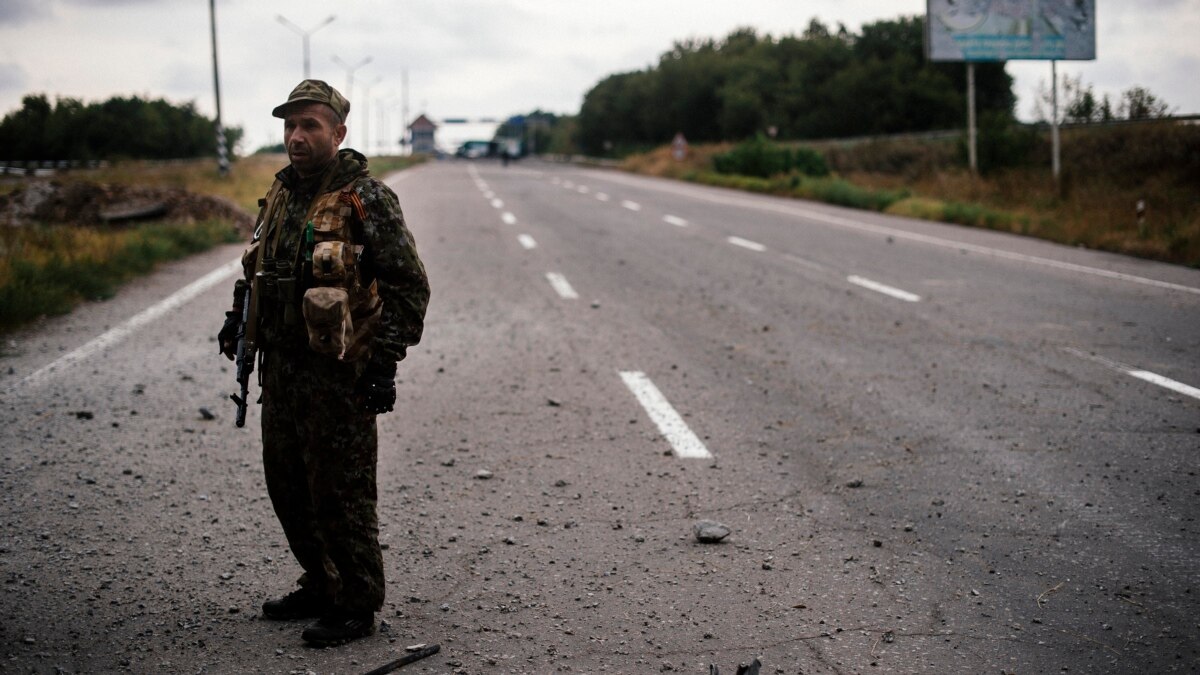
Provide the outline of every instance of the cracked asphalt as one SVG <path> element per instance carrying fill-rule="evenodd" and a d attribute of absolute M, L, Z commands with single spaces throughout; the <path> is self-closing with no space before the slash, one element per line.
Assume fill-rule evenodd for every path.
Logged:
<path fill-rule="evenodd" d="M 424 340 L 399 367 L 397 412 L 380 418 L 379 510 L 389 588 L 377 635 L 339 648 L 305 649 L 298 623 L 264 621 L 259 604 L 290 589 L 298 574 L 263 487 L 256 407 L 243 430 L 233 426 L 233 371 L 214 345 L 241 246 L 227 246 L 163 268 L 106 300 L 9 336 L 0 365 L 0 671 L 18 673 L 365 673 L 423 642 L 442 650 L 401 673 L 705 673 L 761 658 L 764 673 L 1050 673 L 1195 672 L 1200 666 L 1197 448 L 1200 440 L 1200 272 L 994 233 L 535 161 L 509 165 L 445 161 L 391 176 L 430 276 L 433 292 Z M 705 519 L 731 530 L 720 543 L 699 543 L 692 528 Z M 653 383 L 657 404 L 633 391 L 634 380 Z"/>

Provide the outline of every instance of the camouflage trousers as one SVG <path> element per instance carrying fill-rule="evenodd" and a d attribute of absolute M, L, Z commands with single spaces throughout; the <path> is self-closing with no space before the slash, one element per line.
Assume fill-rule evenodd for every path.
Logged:
<path fill-rule="evenodd" d="M 363 364 L 348 364 L 303 349 L 270 351 L 264 356 L 262 424 L 263 459 L 268 492 L 291 550 L 303 570 L 299 585 L 325 597 L 335 608 L 351 611 L 380 611 L 384 597 L 384 574 L 378 534 L 376 471 L 377 435 L 375 416 L 358 411 L 352 391 Z"/>

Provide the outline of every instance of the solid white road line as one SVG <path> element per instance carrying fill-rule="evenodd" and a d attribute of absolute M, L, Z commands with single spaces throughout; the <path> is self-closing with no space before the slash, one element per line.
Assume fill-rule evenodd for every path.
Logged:
<path fill-rule="evenodd" d="M 154 321 L 230 277 L 242 271 L 242 264 L 239 258 L 207 274 L 121 324 L 27 376 L 21 384 L 37 384 L 45 381 L 58 372 L 73 364 L 83 361 L 121 341 L 140 327 Z"/>
<path fill-rule="evenodd" d="M 1114 370 L 1144 381 L 1151 383 L 1189 397 L 1200 400 L 1200 389 L 1149 371 L 1140 369 L 1074 348 L 1064 348 L 1067 352 L 1084 359 L 1098 363 Z"/>
<path fill-rule="evenodd" d="M 641 211 L 641 205 L 635 202 L 627 200 L 621 201 L 621 206 L 632 211 Z"/>
<path fill-rule="evenodd" d="M 898 299 L 909 302 L 918 302 L 921 300 L 920 296 L 912 293 L 876 282 L 862 277 L 852 275 L 846 278 L 848 282 L 889 296 Z"/>
<path fill-rule="evenodd" d="M 726 239 L 728 243 L 754 251 L 759 252 L 763 252 L 767 250 L 766 246 L 759 243 L 734 236 L 731 236 Z"/>
<path fill-rule="evenodd" d="M 518 240 L 522 247 L 527 250 L 531 250 L 537 247 L 536 241 L 529 234 L 518 234 Z"/>
<path fill-rule="evenodd" d="M 643 372 L 635 371 L 621 371 L 620 376 L 672 447 L 677 457 L 707 459 L 713 457 L 701 440 L 695 435 L 661 392 Z"/>
<path fill-rule="evenodd" d="M 499 209 L 503 208 L 504 204 L 503 201 L 498 198 L 493 198 L 491 204 L 494 208 Z"/>
<path fill-rule="evenodd" d="M 578 299 L 578 295 L 563 275 L 552 272 L 546 273 L 546 278 L 557 293 L 564 299 Z"/>
<path fill-rule="evenodd" d="M 595 194 L 596 199 L 600 201 L 607 202 L 610 198 L 608 194 L 601 192 Z"/>
<path fill-rule="evenodd" d="M 516 217 L 510 212 L 506 212 L 502 214 L 501 218 L 504 223 L 511 225 L 516 223 L 517 221 Z"/>
<path fill-rule="evenodd" d="M 685 227 L 688 225 L 688 221 L 682 218 L 672 215 L 667 215 L 662 218 L 667 223 L 679 227 Z"/>

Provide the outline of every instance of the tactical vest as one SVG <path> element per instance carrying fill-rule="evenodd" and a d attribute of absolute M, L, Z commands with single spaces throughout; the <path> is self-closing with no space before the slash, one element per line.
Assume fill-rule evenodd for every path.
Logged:
<path fill-rule="evenodd" d="M 276 257 L 286 214 L 286 205 L 290 193 L 277 178 L 263 201 L 253 243 L 243 256 L 243 265 L 247 271 L 254 266 L 250 329 L 254 327 L 255 335 L 246 332 L 251 345 L 261 344 L 266 347 L 287 343 L 299 330 L 299 321 L 303 319 L 310 349 L 346 361 L 356 361 L 369 356 L 371 343 L 381 320 L 382 306 L 376 280 L 363 279 L 361 259 L 364 246 L 356 242 L 366 217 L 365 209 L 352 184 L 338 190 L 327 191 L 327 183 L 321 186 L 304 219 L 305 232 L 294 256 Z"/>

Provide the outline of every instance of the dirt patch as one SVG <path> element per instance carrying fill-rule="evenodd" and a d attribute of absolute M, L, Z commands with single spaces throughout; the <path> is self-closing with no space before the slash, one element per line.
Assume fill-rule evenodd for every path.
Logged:
<path fill-rule="evenodd" d="M 79 181 L 29 181 L 9 194 L 0 195 L 0 226 L 22 226 L 34 223 L 119 226 L 123 223 L 146 218 L 184 223 L 208 220 L 226 220 L 247 231 L 253 224 L 253 216 L 231 201 L 217 196 L 196 194 L 181 188 L 136 187 Z"/>

